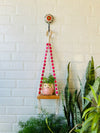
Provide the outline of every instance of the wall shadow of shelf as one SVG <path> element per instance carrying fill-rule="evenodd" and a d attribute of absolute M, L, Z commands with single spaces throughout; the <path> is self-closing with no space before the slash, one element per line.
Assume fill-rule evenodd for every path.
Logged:
<path fill-rule="evenodd" d="M 59 99 L 60 97 L 56 95 L 52 95 L 48 96 L 44 95 L 39 95 L 38 94 L 37 99 Z"/>

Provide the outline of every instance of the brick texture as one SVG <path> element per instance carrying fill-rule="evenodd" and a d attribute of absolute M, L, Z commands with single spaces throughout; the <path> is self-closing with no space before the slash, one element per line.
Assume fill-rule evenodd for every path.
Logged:
<path fill-rule="evenodd" d="M 77 78 L 78 74 L 82 79 L 84 76 L 87 64 L 92 55 L 94 56 L 95 66 L 100 65 L 100 17 L 100 1 L 98 0 L 41 0 L 0 0 L 0 133 L 15 133 L 19 131 L 18 124 L 19 120 L 25 121 L 31 116 L 38 116 L 38 109 L 37 111 L 38 104 L 37 95 L 42 68 L 45 46 L 47 42 L 46 32 L 47 30 L 47 25 L 44 21 L 44 17 L 47 13 L 51 13 L 55 18 L 54 24 L 51 24 L 51 28 L 54 33 L 53 34 L 52 42 L 54 59 L 55 63 L 55 68 L 58 82 L 58 86 L 59 90 L 63 90 L 66 82 L 67 72 L 66 68 L 69 61 L 71 61 L 72 65 L 72 71 L 73 77 L 71 78 L 71 82 L 75 81 L 75 87 L 79 89 L 79 84 Z M 41 102 L 43 107 L 50 113 L 55 113 L 56 105 L 56 100 L 42 100 Z M 59 101 L 59 114 L 63 114 L 63 111 L 61 99 Z M 49 62 L 47 66 L 47 71 L 49 70 L 48 68 Z"/>

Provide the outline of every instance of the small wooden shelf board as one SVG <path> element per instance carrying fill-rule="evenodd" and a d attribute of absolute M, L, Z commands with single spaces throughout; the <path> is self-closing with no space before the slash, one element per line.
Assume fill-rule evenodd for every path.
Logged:
<path fill-rule="evenodd" d="M 37 99 L 59 99 L 60 97 L 56 95 L 49 95 L 51 96 L 47 95 L 48 96 L 44 95 L 39 95 L 38 94 Z"/>

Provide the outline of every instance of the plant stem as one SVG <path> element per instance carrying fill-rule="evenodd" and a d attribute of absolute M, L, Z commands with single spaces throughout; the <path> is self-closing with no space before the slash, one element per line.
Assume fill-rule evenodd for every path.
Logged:
<path fill-rule="evenodd" d="M 46 117 L 46 123 L 48 128 L 51 133 L 54 133 L 51 129 L 48 124 L 48 121 Z"/>
<path fill-rule="evenodd" d="M 76 126 L 71 129 L 69 133 L 71 133 L 76 127 L 81 126 L 83 125 L 81 124 L 77 124 Z"/>

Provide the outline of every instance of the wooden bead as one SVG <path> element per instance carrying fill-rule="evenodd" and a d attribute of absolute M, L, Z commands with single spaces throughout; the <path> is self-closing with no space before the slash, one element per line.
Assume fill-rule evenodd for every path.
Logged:
<path fill-rule="evenodd" d="M 41 76 L 44 76 L 44 74 L 41 74 Z"/>
<path fill-rule="evenodd" d="M 52 71 L 55 72 L 55 70 Z"/>
<path fill-rule="evenodd" d="M 52 53 L 50 53 L 50 56 L 52 56 Z"/>
<path fill-rule="evenodd" d="M 52 66 L 54 66 L 54 63 L 52 63 Z"/>
<path fill-rule="evenodd" d="M 43 77 L 41 77 L 41 80 L 43 80 Z"/>
<path fill-rule="evenodd" d="M 45 62 L 43 65 L 44 66 L 46 66 Z"/>
<path fill-rule="evenodd" d="M 44 70 L 42 70 L 42 73 L 44 73 Z"/>
<path fill-rule="evenodd" d="M 55 69 L 55 67 L 52 67 L 52 69 Z"/>
<path fill-rule="evenodd" d="M 40 90 L 39 93 L 40 94 L 41 94 Z"/>
<path fill-rule="evenodd" d="M 42 84 L 40 84 L 40 87 L 42 87 Z"/>
<path fill-rule="evenodd" d="M 57 82 L 55 79 L 55 84 Z"/>
<path fill-rule="evenodd" d="M 58 94 L 58 91 L 56 91 L 56 94 Z"/>
<path fill-rule="evenodd" d="M 55 76 L 55 73 L 53 73 L 53 76 Z"/>
<path fill-rule="evenodd" d="M 54 85 L 57 86 L 57 84 Z"/>

